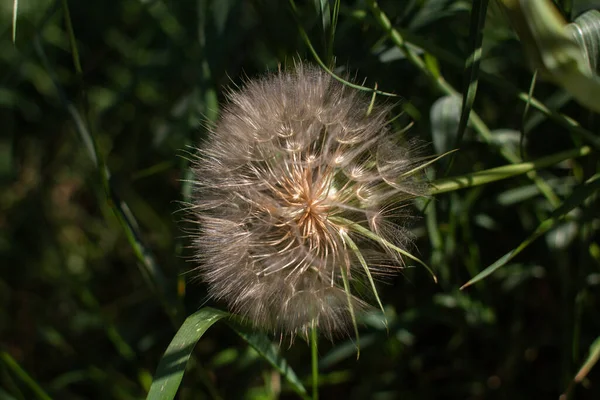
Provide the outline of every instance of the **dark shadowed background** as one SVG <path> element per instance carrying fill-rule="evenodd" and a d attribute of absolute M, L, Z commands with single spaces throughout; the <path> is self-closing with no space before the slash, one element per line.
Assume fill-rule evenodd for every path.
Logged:
<path fill-rule="evenodd" d="M 459 175 L 509 164 L 502 152 L 512 152 L 527 162 L 588 143 L 577 131 L 525 105 L 533 77 L 519 41 L 495 3 L 491 0 L 485 24 L 480 80 L 473 108 L 493 138 L 487 141 L 470 125 L 460 141 L 455 137 L 462 105 L 439 88 L 442 81 L 462 93 L 469 80 L 462 70 L 473 47 L 471 1 L 445 0 L 381 0 L 378 5 L 424 65 L 419 68 L 389 37 L 366 0 L 342 1 L 333 43 L 321 10 L 326 1 L 296 1 L 296 11 L 287 0 L 98 0 L 76 1 L 22 0 L 18 2 L 16 42 L 12 43 L 13 2 L 3 1 L 0 12 L 0 399 L 135 399 L 145 397 L 162 354 L 185 317 L 206 304 L 206 287 L 193 279 L 190 244 L 180 202 L 190 198 L 188 153 L 201 144 L 208 124 L 217 119 L 226 88 L 300 59 L 315 63 L 306 40 L 326 63 L 335 58 L 335 72 L 353 77 L 355 83 L 398 94 L 395 127 L 399 130 L 414 121 L 406 136 L 428 143 L 424 154 L 441 154 L 458 146 L 452 164 L 447 157 L 428 172 L 431 178 Z M 360 360 L 350 339 L 319 343 L 321 398 L 360 399 L 555 399 L 570 388 L 571 399 L 600 399 L 600 368 L 592 369 L 580 384 L 571 383 L 600 333 L 600 215 L 595 191 L 510 262 L 485 279 L 460 292 L 463 284 L 529 237 L 577 187 L 598 172 L 599 158 L 595 149 L 589 156 L 556 164 L 538 172 L 552 194 L 543 195 L 527 175 L 443 194 L 415 203 L 414 219 L 407 222 L 414 234 L 414 252 L 430 265 L 440 280 L 436 285 L 426 270 L 416 265 L 377 285 L 388 318 L 389 330 L 367 318 L 362 323 Z M 199 340 L 178 395 L 182 399 L 245 399 L 298 398 L 276 371 L 226 325 L 217 323 Z M 537 81 L 534 96 L 544 104 L 567 115 L 592 134 L 599 135 L 598 117 L 578 104 L 556 85 Z M 310 347 L 299 337 L 292 346 L 281 345 L 281 352 L 306 387 L 310 387 Z M 568 22 L 599 2 L 555 1 Z M 81 66 L 74 62 L 64 4 L 68 6 Z"/>

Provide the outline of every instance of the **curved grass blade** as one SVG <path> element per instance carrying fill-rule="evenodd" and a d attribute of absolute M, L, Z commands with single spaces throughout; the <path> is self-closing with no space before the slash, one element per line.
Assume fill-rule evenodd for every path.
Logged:
<path fill-rule="evenodd" d="M 564 201 L 560 207 L 555 210 L 549 218 L 542 222 L 532 234 L 518 246 L 514 249 L 507 253 L 495 262 L 486 268 L 466 283 L 460 289 L 462 290 L 478 282 L 487 277 L 506 264 L 526 248 L 534 241 L 554 227 L 558 223 L 564 220 L 570 211 L 584 202 L 588 197 L 596 192 L 600 187 L 600 174 L 596 174 L 591 178 L 582 186 L 575 190 L 571 196 Z"/>
<path fill-rule="evenodd" d="M 471 39 L 471 54 L 468 58 L 465 65 L 465 90 L 463 90 L 462 109 L 454 147 L 458 147 L 461 142 L 469 120 L 477 90 L 479 78 L 479 69 L 482 53 L 483 31 L 487 12 L 488 0 L 478 0 L 473 2 L 471 13 L 471 19 L 469 36 Z"/>
<path fill-rule="evenodd" d="M 290 5 L 292 9 L 293 16 L 296 21 L 300 35 L 309 49 L 315 60 L 323 69 L 335 79 L 347 86 L 351 87 L 358 90 L 365 91 L 371 93 L 375 93 L 379 95 L 391 97 L 401 97 L 395 94 L 372 89 L 371 88 L 355 84 L 344 79 L 335 74 L 321 59 L 312 44 L 308 35 L 300 23 L 297 16 L 297 8 L 294 0 L 289 0 Z"/>
<path fill-rule="evenodd" d="M 399 179 L 405 178 L 413 175 L 418 172 L 435 163 L 439 160 L 459 150 L 460 149 L 453 149 L 433 158 L 425 163 L 421 164 L 414 168 L 400 175 L 399 174 Z"/>
<path fill-rule="evenodd" d="M 596 112 L 600 112 L 600 78 L 591 71 L 590 65 L 585 56 L 585 48 L 581 47 L 575 37 L 568 32 L 566 22 L 554 4 L 551 0 L 526 1 L 500 0 L 506 10 L 526 52 L 535 68 L 539 69 L 541 77 L 554 81 L 572 94 L 575 99 L 582 105 Z M 600 18 L 600 14 L 596 14 L 592 19 Z"/>
<path fill-rule="evenodd" d="M 173 399 L 178 389 L 182 379 L 189 359 L 196 344 L 207 330 L 215 323 L 224 318 L 229 317 L 229 313 L 209 307 L 205 307 L 188 317 L 181 326 L 165 352 L 160 362 L 148 394 L 147 399 L 157 399 L 164 400 Z M 306 390 L 293 370 L 279 353 L 278 349 L 265 334 L 250 331 L 245 327 L 234 321 L 229 320 L 225 322 L 263 358 L 283 376 L 294 391 L 304 398 L 306 397 Z"/>
<path fill-rule="evenodd" d="M 302 397 L 307 398 L 307 391 L 300 380 L 284 358 L 280 354 L 277 347 L 272 342 L 265 334 L 251 331 L 246 327 L 231 321 L 226 321 L 229 326 L 263 358 L 284 377 L 294 391 Z"/>
<path fill-rule="evenodd" d="M 176 394 L 184 374 L 187 363 L 197 342 L 208 329 L 208 328 L 221 319 L 227 317 L 228 313 L 208 307 L 206 307 L 189 316 L 184 322 L 169 345 L 162 358 L 159 364 L 147 397 L 148 400 L 169 400 L 174 398 Z"/>
<path fill-rule="evenodd" d="M 579 45 L 583 52 L 585 60 L 589 63 L 590 68 L 593 73 L 598 73 L 598 59 L 600 51 L 600 11 L 596 10 L 589 10 L 581 15 L 573 22 L 567 25 L 566 29 L 572 36 Z"/>

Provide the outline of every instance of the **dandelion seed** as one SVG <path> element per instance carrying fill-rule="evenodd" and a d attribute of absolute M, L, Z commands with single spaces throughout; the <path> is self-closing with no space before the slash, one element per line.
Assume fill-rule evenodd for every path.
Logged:
<path fill-rule="evenodd" d="M 220 120 L 200 150 L 194 169 L 194 200 L 191 208 L 200 227 L 194 239 L 200 277 L 207 282 L 211 296 L 226 303 L 230 310 L 248 319 L 257 327 L 284 334 L 307 334 L 313 323 L 328 337 L 345 332 L 354 324 L 353 315 L 369 307 L 367 303 L 350 293 L 352 284 L 361 281 L 370 285 L 379 304 L 379 300 L 371 275 L 384 276 L 397 271 L 403 266 L 398 251 L 407 245 L 410 237 L 401 225 L 403 215 L 392 212 L 400 209 L 399 203 L 425 192 L 413 173 L 421 162 L 410 155 L 410 149 L 398 142 L 385 122 L 390 106 L 377 106 L 368 114 L 370 100 L 315 67 L 299 64 L 294 69 L 251 81 L 240 92 L 231 92 Z"/>

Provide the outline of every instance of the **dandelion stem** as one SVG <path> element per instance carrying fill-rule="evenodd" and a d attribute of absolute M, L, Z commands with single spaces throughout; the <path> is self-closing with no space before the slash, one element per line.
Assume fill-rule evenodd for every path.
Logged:
<path fill-rule="evenodd" d="M 312 400 L 318 400 L 318 381 L 319 377 L 318 364 L 318 338 L 316 322 L 313 320 L 311 328 L 311 336 L 310 340 L 311 344 L 311 351 L 312 373 Z"/>

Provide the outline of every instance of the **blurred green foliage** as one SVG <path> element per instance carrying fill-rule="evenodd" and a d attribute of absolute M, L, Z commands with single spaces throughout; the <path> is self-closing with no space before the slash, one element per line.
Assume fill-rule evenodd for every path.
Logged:
<path fill-rule="evenodd" d="M 533 76 L 511 26 L 491 1 L 485 21 L 478 87 L 472 108 L 482 123 L 471 120 L 463 136 L 457 135 L 462 105 L 448 87 L 461 91 L 476 79 L 463 68 L 473 49 L 471 2 L 455 0 L 381 0 L 378 7 L 405 41 L 406 49 L 391 39 L 369 0 L 342 0 L 335 36 L 321 13 L 325 1 L 297 1 L 295 13 L 288 2 L 277 0 L 161 0 L 84 1 L 23 0 L 0 4 L 0 355 L 0 398 L 117 399 L 144 398 L 162 354 L 184 318 L 206 304 L 205 287 L 193 278 L 188 224 L 180 210 L 189 196 L 188 153 L 201 144 L 208 125 L 217 119 L 226 88 L 299 59 L 315 62 L 299 29 L 303 29 L 318 55 L 327 63 L 335 55 L 335 73 L 348 74 L 364 85 L 403 96 L 396 106 L 398 131 L 410 120 L 415 122 L 408 135 L 432 144 L 424 153 L 439 154 L 458 146 L 460 151 L 431 170 L 431 177 L 454 176 L 538 158 L 590 143 L 592 155 L 561 163 L 529 175 L 449 193 L 416 203 L 418 217 L 410 221 L 416 252 L 438 273 L 437 285 L 423 268 L 405 268 L 402 276 L 379 283 L 379 294 L 387 312 L 388 331 L 373 314 L 362 319 L 360 360 L 350 339 L 320 344 L 321 398 L 380 399 L 513 399 L 556 398 L 567 390 L 572 398 L 600 398 L 600 368 L 591 369 L 578 385 L 572 382 L 600 331 L 600 263 L 598 190 L 593 188 L 549 231 L 495 273 L 462 292 L 459 287 L 526 239 L 578 188 L 598 171 L 598 117 L 573 101 L 569 95 L 553 84 L 536 82 L 532 94 L 542 107 L 529 97 Z M 218 398 L 230 399 L 297 398 L 275 370 L 226 325 L 215 324 L 198 343 L 178 395 L 183 399 Z M 310 386 L 310 347 L 299 339 L 291 346 L 282 345 L 281 352 L 306 386 Z M 555 1 L 567 21 L 599 3 L 592 1 Z M 78 74 L 64 13 L 68 3 L 81 70 Z M 16 42 L 12 44 L 13 5 L 17 4 Z"/>

